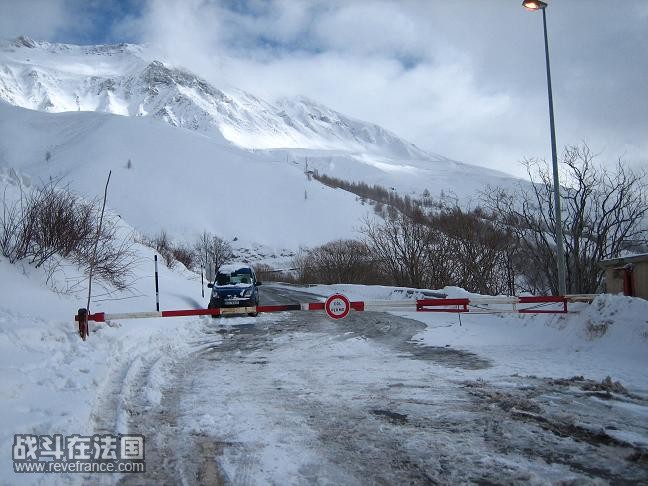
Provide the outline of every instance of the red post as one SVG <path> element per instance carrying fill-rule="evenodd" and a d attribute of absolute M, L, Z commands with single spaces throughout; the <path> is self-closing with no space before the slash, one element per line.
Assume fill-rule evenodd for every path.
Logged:
<path fill-rule="evenodd" d="M 629 296 L 635 296 L 633 281 L 632 277 L 634 266 L 633 264 L 628 264 L 623 267 L 623 285 L 624 295 Z"/>

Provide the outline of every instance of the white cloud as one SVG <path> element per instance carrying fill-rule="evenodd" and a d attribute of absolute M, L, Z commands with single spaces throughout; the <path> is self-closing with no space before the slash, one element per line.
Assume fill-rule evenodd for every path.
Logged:
<path fill-rule="evenodd" d="M 417 58 L 427 58 L 431 48 L 415 19 L 392 2 L 385 2 L 375 1 L 370 5 L 351 2 L 337 9 L 324 12 L 313 27 L 313 35 L 317 40 L 318 44 L 328 49 L 360 55 L 401 56 Z"/>
<path fill-rule="evenodd" d="M 140 16 L 128 15 L 114 29 L 115 38 L 136 38 L 162 50 L 174 63 L 186 66 L 218 84 L 231 84 L 267 98 L 304 94 L 350 116 L 378 123 L 424 148 L 456 159 L 519 173 L 516 162 L 526 156 L 549 157 L 549 131 L 541 14 L 526 12 L 517 1 L 433 0 L 147 0 Z M 643 0 L 626 0 L 618 3 L 591 0 L 587 9 L 578 2 L 552 2 L 547 13 L 550 42 L 558 145 L 588 140 L 594 150 L 603 150 L 609 160 L 625 153 L 632 163 L 648 160 L 644 134 L 648 132 L 646 85 L 648 70 L 644 52 L 648 52 L 648 18 Z M 45 38 L 79 20 L 74 18 L 74 0 L 12 2 L 0 0 L 9 7 L 10 15 L 0 17 L 0 28 L 12 35 L 18 31 Z"/>
<path fill-rule="evenodd" d="M 13 38 L 23 34 L 38 39 L 50 39 L 60 31 L 70 25 L 73 15 L 69 10 L 65 0 L 0 0 L 0 38 Z"/>

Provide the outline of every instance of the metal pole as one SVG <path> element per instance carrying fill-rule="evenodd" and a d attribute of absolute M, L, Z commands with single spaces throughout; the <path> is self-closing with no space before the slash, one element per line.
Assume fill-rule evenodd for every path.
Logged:
<path fill-rule="evenodd" d="M 156 301 L 156 309 L 159 313 L 160 308 L 159 305 L 159 294 L 158 273 L 158 260 L 157 255 L 154 256 L 155 268 L 155 281 Z"/>
<path fill-rule="evenodd" d="M 105 186 L 103 202 L 97 233 L 93 251 L 92 259 L 90 262 L 89 276 L 87 306 L 86 310 L 88 314 L 90 310 L 92 287 L 93 270 L 96 263 L 96 257 L 99 239 L 100 239 L 101 235 L 104 214 L 107 198 L 107 191 L 111 176 L 111 169 L 108 175 L 107 181 Z M 81 337 L 84 341 L 89 335 L 89 326 L 86 326 L 85 331 L 85 335 Z"/>
<path fill-rule="evenodd" d="M 550 68 L 548 40 L 546 17 L 546 8 L 542 8 L 545 47 L 546 65 L 549 107 L 552 158 L 554 198 L 555 224 L 556 254 L 558 275 L 558 291 L 559 295 L 566 295 L 566 279 L 565 258 L 563 242 L 562 219 L 560 191 L 556 142 L 552 90 Z"/>
<path fill-rule="evenodd" d="M 203 266 L 201 263 L 201 286 L 202 296 L 204 299 L 204 279 Z"/>

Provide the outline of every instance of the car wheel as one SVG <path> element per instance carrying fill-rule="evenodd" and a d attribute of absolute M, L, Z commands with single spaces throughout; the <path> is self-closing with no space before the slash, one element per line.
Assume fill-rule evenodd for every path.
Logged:
<path fill-rule="evenodd" d="M 258 312 L 251 312 L 253 313 L 249 313 L 247 314 L 251 317 L 256 317 L 258 314 Z M 258 298 L 255 302 L 255 307 L 258 307 L 259 305 Z"/>
<path fill-rule="evenodd" d="M 208 306 L 208 309 L 214 309 L 217 307 L 213 305 L 212 305 L 211 301 Z M 221 316 L 217 315 L 212 314 L 211 317 L 215 319 L 216 318 L 220 317 Z"/>

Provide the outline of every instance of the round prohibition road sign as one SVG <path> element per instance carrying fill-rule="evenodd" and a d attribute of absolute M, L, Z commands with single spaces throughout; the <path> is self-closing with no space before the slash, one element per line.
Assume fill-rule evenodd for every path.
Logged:
<path fill-rule="evenodd" d="M 341 294 L 334 294 L 327 299 L 325 303 L 325 310 L 328 316 L 333 319 L 342 319 L 346 317 L 350 312 L 351 306 L 349 299 L 345 296 Z"/>

